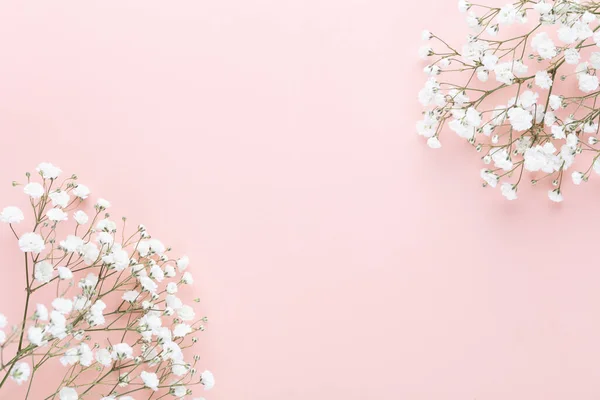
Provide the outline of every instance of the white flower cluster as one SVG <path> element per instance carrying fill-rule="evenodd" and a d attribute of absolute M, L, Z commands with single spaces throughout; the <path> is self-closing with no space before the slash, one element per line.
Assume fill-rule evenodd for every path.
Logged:
<path fill-rule="evenodd" d="M 0 214 L 0 221 L 9 224 L 25 257 L 23 269 L 26 296 L 24 319 L 9 330 L 6 317 L 0 313 L 0 398 L 5 384 L 11 380 L 20 385 L 26 383 L 30 389 L 37 370 L 44 366 L 51 368 L 53 359 L 64 367 L 65 375 L 48 394 L 48 398 L 75 400 L 91 395 L 106 400 L 129 400 L 150 398 L 152 393 L 182 399 L 192 394 L 192 387 L 200 383 L 206 391 L 214 387 L 214 377 L 210 371 L 198 372 L 199 355 L 188 361 L 184 353 L 197 342 L 196 333 L 204 330 L 205 318 L 198 319 L 193 306 L 185 303 L 178 295 L 182 287 L 194 283 L 188 268 L 189 258 L 185 256 L 175 259 L 169 256 L 170 248 L 151 236 L 142 224 L 128 235 L 122 218 L 122 230 L 106 211 L 112 205 L 107 200 L 99 199 L 95 202 L 92 213 L 84 211 L 84 200 L 90 196 L 89 188 L 77 182 L 77 176 L 72 176 L 60 181 L 61 169 L 49 163 L 42 163 L 36 168 L 40 178 L 37 183 L 29 173 L 23 191 L 29 198 L 33 212 L 29 220 L 19 207 L 5 207 Z M 34 300 L 43 288 L 56 295 L 48 305 Z M 52 387 L 46 381 L 41 388 Z M 71 219 L 73 229 L 67 234 Z M 18 231 L 27 222 L 28 228 Z M 13 351 L 9 357 L 3 353 Z"/>
<path fill-rule="evenodd" d="M 501 192 L 509 201 L 515 199 L 525 170 L 536 175 L 530 180 L 533 185 L 545 179 L 553 183 L 547 195 L 554 202 L 562 201 L 563 178 L 567 172 L 575 185 L 587 182 L 592 172 L 600 173 L 600 150 L 597 146 L 600 117 L 600 84 L 597 72 L 600 68 L 600 5 L 595 2 L 582 2 L 575 0 L 522 0 L 497 8 L 460 0 L 458 6 L 472 32 L 458 50 L 430 31 L 424 31 L 421 38 L 429 44 L 420 47 L 420 56 L 429 62 L 424 71 L 429 77 L 417 98 L 425 108 L 423 119 L 417 122 L 417 132 L 426 138 L 430 148 L 442 147 L 440 138 L 445 126 L 467 141 L 480 153 L 485 166 L 480 173 L 485 186 L 496 187 L 500 182 Z M 500 38 L 504 28 L 515 24 L 522 25 L 517 36 Z M 574 167 L 576 157 L 585 167 L 579 170 Z"/>

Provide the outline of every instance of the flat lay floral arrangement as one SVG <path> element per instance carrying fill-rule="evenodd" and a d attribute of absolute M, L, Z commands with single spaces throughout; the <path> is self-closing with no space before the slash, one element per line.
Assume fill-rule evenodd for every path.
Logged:
<path fill-rule="evenodd" d="M 197 318 L 193 305 L 185 304 L 178 296 L 179 291 L 194 282 L 188 269 L 189 257 L 174 258 L 170 255 L 171 249 L 150 234 L 143 225 L 127 230 L 126 219 L 113 220 L 107 211 L 111 205 L 107 200 L 97 198 L 91 212 L 86 213 L 82 207 L 91 193 L 87 186 L 78 183 L 75 175 L 64 178 L 61 169 L 49 163 L 40 163 L 34 174 L 26 174 L 27 182 L 13 182 L 29 199 L 31 210 L 27 215 L 19 208 L 13 206 L 5 207 L 0 214 L 0 219 L 14 235 L 22 256 L 24 306 L 22 321 L 9 321 L 0 313 L 0 399 L 10 385 L 22 385 L 26 398 L 31 398 L 32 390 L 48 389 L 43 399 L 74 400 L 78 399 L 129 400 L 138 399 L 187 398 L 199 389 L 210 390 L 215 383 L 211 371 L 199 371 L 200 357 L 192 352 L 198 340 L 196 334 L 204 330 L 205 318 Z M 45 369 L 61 369 L 62 380 L 52 383 L 34 378 Z M 38 299 L 43 292 L 52 299 L 48 304 Z M 16 283 L 4 281 L 3 285 Z"/>
<path fill-rule="evenodd" d="M 509 201 L 517 198 L 523 184 L 546 185 L 550 201 L 563 201 L 564 181 L 570 179 L 576 186 L 586 182 L 593 173 L 600 174 L 598 138 L 600 111 L 598 70 L 600 66 L 600 3 L 558 0 L 518 1 L 498 8 L 459 0 L 458 7 L 472 32 L 461 46 L 455 46 L 439 36 L 437 32 L 424 31 L 421 38 L 427 43 L 420 48 L 420 56 L 429 62 L 424 70 L 429 77 L 418 97 L 425 109 L 422 120 L 417 123 L 417 132 L 426 138 L 430 148 L 440 148 L 447 129 L 470 143 L 480 155 L 483 164 L 480 174 L 485 186 L 500 187 L 500 191 Z"/>

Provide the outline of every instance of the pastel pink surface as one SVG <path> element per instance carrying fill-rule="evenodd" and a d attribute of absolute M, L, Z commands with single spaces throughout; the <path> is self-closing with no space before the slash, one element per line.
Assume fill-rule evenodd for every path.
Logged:
<path fill-rule="evenodd" d="M 41 161 L 52 161 L 116 204 L 113 213 L 144 224 L 176 249 L 190 256 L 202 310 L 211 320 L 200 342 L 203 366 L 214 371 L 218 383 L 206 400 L 394 399 L 589 400 L 599 398 L 600 272 L 594 253 L 600 179 L 577 188 L 567 187 L 565 204 L 549 204 L 544 188 L 524 189 L 517 202 L 505 202 L 498 190 L 480 188 L 478 155 L 448 132 L 439 151 L 429 150 L 413 130 L 421 111 L 415 96 L 425 78 L 416 55 L 421 29 L 428 27 L 459 42 L 464 34 L 454 0 L 393 1 L 389 0 L 306 0 L 132 1 L 4 1 L 0 15 L 0 127 L 4 152 L 0 176 L 2 204 L 11 205 L 22 195 L 9 185 Z M 7 228 L 0 235 L 3 254 L 16 262 L 3 264 L 2 308 L 21 302 L 8 316 L 19 318 L 23 291 L 5 282 L 21 279 L 20 256 Z"/>

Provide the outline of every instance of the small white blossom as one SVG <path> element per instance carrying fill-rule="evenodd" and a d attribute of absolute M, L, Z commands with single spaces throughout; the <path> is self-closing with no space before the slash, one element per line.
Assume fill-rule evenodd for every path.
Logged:
<path fill-rule="evenodd" d="M 36 171 L 39 172 L 42 177 L 46 179 L 56 179 L 62 172 L 63 171 L 59 168 L 50 163 L 46 162 L 42 162 L 37 166 Z"/>
<path fill-rule="evenodd" d="M 559 189 L 553 189 L 555 190 L 548 191 L 548 196 L 551 201 L 556 202 L 561 202 L 563 201 L 563 197 Z"/>
<path fill-rule="evenodd" d="M 49 210 L 48 210 L 46 214 L 49 220 L 54 221 L 64 221 L 68 220 L 68 214 L 61 209 L 59 208 L 53 208 Z"/>
<path fill-rule="evenodd" d="M 46 261 L 42 261 L 35 264 L 34 271 L 34 279 L 40 283 L 47 283 L 51 280 L 53 276 L 54 270 L 52 263 Z"/>
<path fill-rule="evenodd" d="M 206 370 L 205 371 L 201 373 L 201 381 L 204 386 L 205 386 L 205 390 L 209 390 L 213 388 L 215 384 L 215 381 L 214 376 L 211 371 Z"/>
<path fill-rule="evenodd" d="M 54 207 L 59 207 L 64 208 L 68 206 L 70 199 L 70 195 L 65 191 L 54 191 L 49 194 L 49 197 L 51 201 L 51 202 Z"/>
<path fill-rule="evenodd" d="M 38 233 L 25 233 L 20 237 L 19 242 L 19 247 L 23 252 L 40 253 L 45 249 L 45 244 L 43 239 Z"/>
<path fill-rule="evenodd" d="M 60 400 L 78 400 L 79 398 L 77 391 L 73 388 L 68 387 L 64 387 L 60 390 L 59 394 Z"/>
<path fill-rule="evenodd" d="M 157 391 L 158 390 L 159 380 L 156 374 L 145 371 L 141 371 L 140 377 L 142 380 L 145 386 L 153 390 L 153 391 Z"/>
<path fill-rule="evenodd" d="M 12 224 L 15 223 L 19 223 L 24 220 L 24 216 L 22 211 L 19 207 L 10 206 L 4 208 L 0 214 L 0 221 L 6 223 Z"/>
<path fill-rule="evenodd" d="M 40 184 L 36 182 L 31 182 L 24 186 L 24 193 L 31 197 L 33 199 L 38 199 L 43 196 L 45 192 L 44 187 Z"/>
<path fill-rule="evenodd" d="M 78 184 L 72 191 L 73 195 L 81 199 L 86 199 L 89 195 L 91 193 L 89 188 L 87 186 L 80 184 Z"/>
<path fill-rule="evenodd" d="M 30 375 L 30 365 L 25 362 L 17 362 L 12 369 L 10 373 L 10 378 L 15 381 L 19 385 L 28 380 Z"/>
<path fill-rule="evenodd" d="M 87 214 L 83 211 L 81 210 L 77 210 L 73 215 L 74 218 L 76 222 L 80 225 L 86 224 L 88 222 L 89 218 Z"/>

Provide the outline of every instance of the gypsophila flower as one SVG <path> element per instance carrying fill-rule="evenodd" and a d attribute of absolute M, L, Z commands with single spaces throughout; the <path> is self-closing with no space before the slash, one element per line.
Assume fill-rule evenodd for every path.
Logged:
<path fill-rule="evenodd" d="M 19 385 L 28 380 L 30 375 L 30 365 L 25 362 L 17 362 L 14 366 L 10 373 L 10 378 L 16 382 Z"/>
<path fill-rule="evenodd" d="M 80 184 L 78 184 L 72 191 L 73 195 L 81 199 L 85 199 L 91 194 L 90 190 L 87 186 Z"/>
<path fill-rule="evenodd" d="M 79 398 L 77 391 L 73 388 L 67 387 L 65 387 L 60 390 L 59 394 L 60 400 L 78 400 Z"/>
<path fill-rule="evenodd" d="M 53 206 L 57 207 L 66 208 L 69 203 L 70 199 L 70 195 L 65 191 L 57 191 L 50 192 L 49 197 Z"/>
<path fill-rule="evenodd" d="M 12 224 L 15 223 L 19 223 L 24 220 L 24 216 L 22 210 L 17 207 L 12 206 L 6 207 L 0 213 L 0 221 L 6 223 Z"/>
<path fill-rule="evenodd" d="M 112 205 L 111 204 L 109 201 L 102 198 L 101 198 L 99 199 L 98 199 L 95 205 L 95 207 L 96 207 L 103 210 L 108 208 Z"/>
<path fill-rule="evenodd" d="M 159 380 L 156 374 L 145 371 L 141 371 L 140 377 L 142 380 L 145 386 L 153 390 L 153 391 L 157 391 L 158 390 Z"/>
<path fill-rule="evenodd" d="M 68 214 L 61 209 L 59 208 L 53 208 L 49 210 L 48 210 L 46 214 L 49 220 L 54 221 L 66 221 L 68 218 Z"/>
<path fill-rule="evenodd" d="M 33 199 L 38 199 L 43 196 L 45 192 L 44 187 L 40 184 L 36 182 L 31 182 L 24 186 L 24 192 L 28 195 Z"/>
<path fill-rule="evenodd" d="M 88 215 L 83 211 L 81 210 L 77 210 L 73 215 L 73 216 L 75 220 L 78 224 L 82 225 L 87 223 L 89 219 Z"/>
<path fill-rule="evenodd" d="M 19 239 L 19 247 L 23 252 L 40 253 L 45 249 L 45 245 L 44 240 L 40 235 L 36 233 L 31 232 L 29 233 L 24 233 Z"/>
<path fill-rule="evenodd" d="M 551 76 L 547 71 L 543 70 L 542 71 L 538 71 L 535 76 L 535 84 L 539 87 L 543 89 L 548 89 L 552 86 L 553 82 Z"/>
<path fill-rule="evenodd" d="M 37 166 L 36 171 L 40 173 L 41 176 L 46 179 L 56 179 L 62 172 L 62 170 L 52 164 L 47 162 L 42 162 L 44 163 L 41 163 Z"/>
<path fill-rule="evenodd" d="M 205 370 L 207 371 L 202 372 L 201 377 L 202 384 L 205 386 L 205 390 L 209 390 L 213 388 L 215 384 L 215 381 L 214 376 L 211 371 Z"/>
<path fill-rule="evenodd" d="M 40 283 L 47 283 L 51 280 L 53 276 L 54 270 L 52 263 L 46 261 L 42 261 L 35 264 L 34 273 L 34 279 Z"/>

